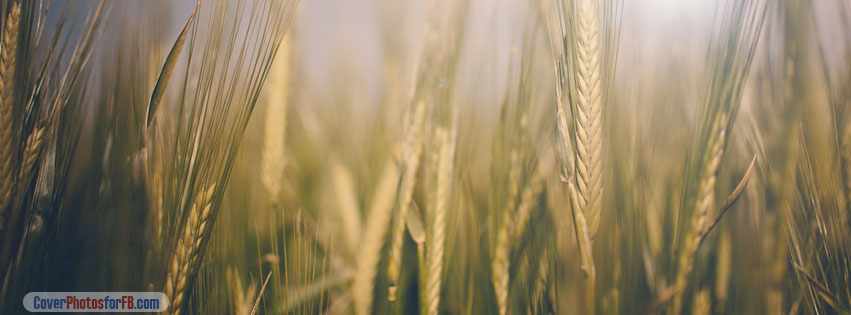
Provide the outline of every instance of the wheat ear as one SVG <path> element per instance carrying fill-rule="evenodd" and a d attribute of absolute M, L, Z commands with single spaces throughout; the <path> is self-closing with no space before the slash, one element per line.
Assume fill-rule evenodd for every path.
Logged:
<path fill-rule="evenodd" d="M 268 103 L 268 110 L 265 120 L 265 130 L 261 166 L 262 171 L 261 178 L 269 200 L 277 204 L 280 194 L 285 164 L 284 149 L 287 115 L 287 106 L 291 56 L 290 58 L 291 47 L 289 37 L 285 37 L 284 41 L 281 45 L 276 57 L 274 66 L 270 73 L 270 79 L 267 87 L 270 91 Z"/>
<path fill-rule="evenodd" d="M 514 216 L 512 224 L 512 231 L 513 239 L 517 240 L 523 237 L 528 223 L 533 211 L 538 205 L 538 196 L 543 192 L 544 176 L 544 172 L 537 172 L 535 176 L 533 176 L 529 184 L 525 187 L 520 195 L 520 201 L 516 216 Z"/>
<path fill-rule="evenodd" d="M 500 315 L 506 315 L 508 308 L 507 303 L 508 299 L 509 271 L 510 231 L 510 222 L 519 192 L 519 186 L 521 171 L 518 155 L 516 151 L 512 151 L 509 159 L 510 167 L 508 178 L 508 198 L 502 213 L 496 236 L 496 242 L 493 249 L 492 262 L 492 280 L 494 287 L 498 309 Z"/>
<path fill-rule="evenodd" d="M 535 175 L 527 186 L 526 185 L 520 195 L 520 200 L 515 214 L 512 207 L 504 210 L 497 235 L 492 264 L 492 280 L 494 285 L 499 313 L 502 315 L 508 313 L 508 298 L 510 277 L 509 272 L 510 264 L 508 256 L 514 244 L 513 240 L 519 239 L 523 234 L 533 209 L 537 206 L 538 201 L 537 197 L 542 190 L 543 173 L 536 173 L 542 176 Z M 519 177 L 519 172 L 511 172 L 515 175 L 510 174 L 509 177 Z"/>
<path fill-rule="evenodd" d="M 251 307 L 254 302 L 256 288 L 256 284 L 252 281 L 248 288 L 244 291 L 240 278 L 235 268 L 232 266 L 226 270 L 226 281 L 229 291 L 231 291 L 231 305 L 232 303 L 231 311 L 235 315 L 247 315 L 251 313 Z"/>
<path fill-rule="evenodd" d="M 591 0 L 582 0 L 580 6 L 578 22 L 578 40 L 576 52 L 577 57 L 576 68 L 576 99 L 574 109 L 574 115 L 576 135 L 576 151 L 577 187 L 580 194 L 579 203 L 589 225 L 589 234 L 593 237 L 599 227 L 599 217 L 602 205 L 603 144 L 600 64 L 599 51 L 599 38 L 596 9 Z"/>
<path fill-rule="evenodd" d="M 691 221 L 691 228 L 687 232 L 683 249 L 680 253 L 675 284 L 675 288 L 681 292 L 685 287 L 687 278 L 693 266 L 693 260 L 707 225 L 710 215 L 710 211 L 714 209 L 716 178 L 725 147 L 727 124 L 727 115 L 722 111 L 713 125 L 711 143 L 705 157 L 700 176 L 698 187 L 698 195 Z M 673 304 L 673 313 L 680 313 L 682 305 L 682 294 L 675 294 Z"/>
<path fill-rule="evenodd" d="M 428 268 L 427 295 L 426 300 L 428 304 L 427 315 L 437 315 L 440 297 L 441 279 L 443 267 L 443 258 L 445 247 L 445 234 L 447 209 L 451 194 L 454 150 L 454 132 L 450 135 L 443 129 L 438 128 L 436 136 L 439 140 L 440 145 L 437 169 L 437 183 L 435 199 L 435 203 L 432 208 L 431 215 L 432 220 L 427 243 L 428 254 L 427 259 Z"/>
<path fill-rule="evenodd" d="M 208 189 L 196 196 L 188 214 L 187 222 L 178 240 L 176 249 L 170 263 L 165 289 L 167 296 L 171 299 L 168 308 L 170 314 L 179 315 L 187 292 L 189 275 L 193 272 L 197 265 L 205 230 L 209 222 L 216 185 L 212 184 Z"/>
<path fill-rule="evenodd" d="M 16 61 L 20 16 L 20 7 L 18 3 L 13 3 L 11 10 L 8 15 L 3 33 L 2 44 L 0 48 L 0 71 L 0 94 L 0 227 L 2 227 L 2 217 L 5 216 L 5 211 L 11 206 L 13 185 L 15 180 L 14 151 L 16 136 L 13 126 L 15 122 L 13 118 L 14 77 Z"/>
<path fill-rule="evenodd" d="M 30 176 L 38 160 L 42 144 L 45 128 L 46 127 L 41 127 L 32 131 L 26 140 L 23 155 L 23 159 L 21 165 L 20 172 L 17 176 L 17 182 L 18 188 L 12 202 L 12 207 L 20 207 L 26 195 L 20 192 L 26 192 L 27 187 L 30 183 Z"/>
<path fill-rule="evenodd" d="M 497 232 L 496 241 L 496 246 L 493 253 L 492 270 L 492 279 L 496 296 L 499 315 L 503 315 L 507 314 L 507 306 L 509 275 L 509 262 L 508 256 L 510 247 L 509 244 L 509 233 L 508 224 L 503 223 Z M 511 216 L 509 212 L 505 211 L 502 216 L 502 222 L 508 222 Z"/>
<path fill-rule="evenodd" d="M 416 173 L 419 165 L 423 144 L 423 139 L 422 135 L 425 118 L 425 101 L 420 101 L 416 105 L 407 125 L 403 150 L 403 168 L 402 175 L 396 207 L 397 211 L 393 226 L 391 237 L 391 246 L 387 272 L 390 284 L 389 288 L 388 297 L 389 301 L 395 301 L 397 285 L 401 264 L 405 225 L 407 220 L 409 205 L 411 202 L 414 188 L 416 181 Z"/>
<path fill-rule="evenodd" d="M 366 225 L 356 264 L 357 271 L 355 275 L 352 291 L 355 307 L 356 315 L 365 315 L 371 312 L 375 276 L 377 271 L 377 266 L 380 259 L 380 253 L 383 242 L 392 214 L 393 203 L 395 198 L 398 178 L 398 171 L 393 162 L 388 162 L 380 178 L 375 191 Z"/>
<path fill-rule="evenodd" d="M 601 89 L 599 47 L 599 32 L 597 24 L 597 14 L 595 6 L 590 0 L 584 0 L 580 2 L 578 22 L 578 38 L 576 50 L 576 65 L 575 69 L 576 95 L 573 114 L 575 130 L 576 156 L 575 162 L 577 192 L 571 183 L 570 187 L 573 203 L 573 218 L 580 249 L 581 264 L 586 278 L 586 313 L 595 313 L 595 287 L 596 276 L 592 252 L 591 241 L 599 226 L 599 220 L 602 204 L 602 179 L 603 167 L 602 150 L 603 146 Z"/>

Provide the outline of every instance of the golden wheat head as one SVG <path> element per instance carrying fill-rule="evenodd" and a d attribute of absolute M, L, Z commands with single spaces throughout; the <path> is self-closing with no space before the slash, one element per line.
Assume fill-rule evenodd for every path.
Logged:
<path fill-rule="evenodd" d="M 202 191 L 195 199 L 190 208 L 186 224 L 178 238 L 177 247 L 169 265 L 165 291 L 170 300 L 168 308 L 170 314 L 179 315 L 187 293 L 189 276 L 197 266 L 205 229 L 210 222 L 210 217 L 216 185 L 212 183 L 206 191 Z"/>
<path fill-rule="evenodd" d="M 12 116 L 14 104 L 14 77 L 16 66 L 16 59 L 20 18 L 20 7 L 18 3 L 13 3 L 11 10 L 8 15 L 3 33 L 2 43 L 0 47 L 0 86 L 0 122 L 0 215 L 5 215 L 5 211 L 11 206 L 15 173 L 14 168 L 15 157 L 14 150 L 16 138 L 14 129 L 15 121 Z M 0 227 L 4 223 L 0 221 Z"/>
<path fill-rule="evenodd" d="M 589 233 L 593 237 L 599 227 L 599 217 L 602 205 L 603 175 L 603 127 L 601 93 L 601 79 L 599 34 L 596 7 L 591 0 L 582 0 L 579 8 L 576 74 L 576 100 L 574 104 L 574 115 L 576 138 L 576 153 L 577 187 L 580 194 L 579 204 L 587 219 L 589 226 Z"/>
<path fill-rule="evenodd" d="M 289 84 L 289 77 L 291 57 L 291 43 L 286 36 L 284 41 L 281 45 L 270 75 L 270 80 L 267 86 L 271 88 L 268 106 L 268 111 L 265 117 L 265 131 L 261 167 L 262 171 L 261 179 L 270 201 L 276 203 L 280 195 L 285 163 L 284 148 L 287 114 L 287 103 Z"/>

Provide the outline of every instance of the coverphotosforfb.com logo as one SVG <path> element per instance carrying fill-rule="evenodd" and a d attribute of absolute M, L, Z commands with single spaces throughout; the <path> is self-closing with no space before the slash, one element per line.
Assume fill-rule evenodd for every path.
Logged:
<path fill-rule="evenodd" d="M 166 310 L 169 302 L 167 297 L 164 293 L 156 292 L 30 292 L 23 299 L 24 308 L 30 312 L 160 312 Z"/>

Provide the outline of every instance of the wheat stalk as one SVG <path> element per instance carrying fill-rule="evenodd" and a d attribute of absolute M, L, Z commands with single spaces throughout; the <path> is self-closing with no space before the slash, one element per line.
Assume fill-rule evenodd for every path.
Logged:
<path fill-rule="evenodd" d="M 418 266 L 417 275 L 419 292 L 420 306 L 420 315 L 426 315 L 428 306 L 425 302 L 427 299 L 427 291 L 426 287 L 427 277 L 428 272 L 426 267 L 425 238 L 423 237 L 422 241 L 417 243 L 417 250 Z"/>
<path fill-rule="evenodd" d="M 423 226 L 422 218 L 416 208 L 415 203 L 411 203 L 410 207 L 414 208 L 413 212 L 407 217 L 406 226 L 410 236 L 417 246 L 417 280 L 419 292 L 419 297 L 420 301 L 426 301 L 426 291 L 425 287 L 427 272 L 425 262 L 425 251 L 426 233 Z M 420 314 L 425 315 L 427 305 L 424 303 L 420 303 Z"/>
<path fill-rule="evenodd" d="M 402 247 L 404 239 L 404 232 L 408 214 L 409 205 L 412 199 L 414 187 L 416 182 L 416 173 L 419 166 L 420 158 L 422 153 L 423 141 L 422 134 L 423 130 L 426 106 L 424 101 L 419 101 L 413 109 L 413 114 L 406 125 L 407 128 L 403 150 L 403 168 L 402 175 L 396 207 L 397 211 L 393 226 L 391 237 L 391 246 L 387 272 L 390 284 L 389 288 L 388 297 L 389 301 L 395 301 L 397 285 L 402 256 Z"/>
<path fill-rule="evenodd" d="M 388 162 L 376 187 L 366 225 L 366 229 L 363 236 L 356 264 L 357 271 L 355 275 L 352 291 L 356 314 L 365 315 L 370 313 L 373 295 L 374 282 L 384 237 L 388 227 L 392 214 L 393 203 L 396 195 L 398 176 L 398 171 L 393 162 Z"/>
<path fill-rule="evenodd" d="M 159 167 L 154 167 L 152 178 L 152 184 L 149 189 L 152 207 L 152 211 L 154 212 L 155 226 L 155 234 L 158 240 L 163 240 L 163 231 L 165 211 L 163 206 L 164 198 L 163 187 L 165 184 L 163 181 L 163 169 Z"/>
<path fill-rule="evenodd" d="M 255 315 L 257 312 L 261 298 L 262 298 L 269 281 L 271 277 L 272 273 L 270 272 L 266 277 L 262 286 L 257 296 L 254 300 L 253 306 L 251 312 L 248 314 L 252 315 Z"/>
<path fill-rule="evenodd" d="M 11 10 L 7 16 L 5 28 L 3 32 L 2 45 L 0 53 L 0 97 L 0 227 L 2 227 L 5 213 L 11 204 L 15 179 L 14 150 L 16 139 L 13 116 L 15 82 L 14 77 L 16 65 L 18 38 L 20 18 L 20 7 L 18 3 L 13 3 Z"/>
<path fill-rule="evenodd" d="M 287 116 L 287 104 L 289 88 L 289 79 L 291 64 L 291 46 L 289 36 L 285 38 L 279 49 L 274 66 L 270 74 L 270 80 L 268 84 L 270 90 L 268 105 L 268 111 L 265 117 L 265 130 L 261 166 L 262 171 L 261 178 L 269 200 L 274 203 L 278 202 L 280 194 L 285 164 L 284 147 Z"/>
<path fill-rule="evenodd" d="M 595 307 L 595 286 L 596 272 L 594 264 L 593 255 L 591 244 L 591 237 L 587 227 L 589 226 L 583 213 L 580 209 L 579 199 L 581 198 L 572 181 L 568 183 L 569 197 L 571 201 L 573 218 L 576 234 L 576 238 L 579 245 L 581 268 L 585 275 L 585 294 L 586 312 L 593 314 Z"/>
<path fill-rule="evenodd" d="M 194 270 L 199 262 L 200 247 L 204 239 L 204 232 L 209 222 L 216 185 L 212 183 L 207 190 L 200 193 L 194 200 L 189 211 L 187 221 L 178 240 L 176 249 L 170 263 L 165 288 L 166 294 L 170 299 L 168 310 L 170 314 L 179 315 L 184 302 L 188 287 L 189 276 Z"/>

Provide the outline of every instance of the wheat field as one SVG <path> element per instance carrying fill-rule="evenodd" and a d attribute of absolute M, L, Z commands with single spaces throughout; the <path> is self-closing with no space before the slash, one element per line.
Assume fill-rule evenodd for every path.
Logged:
<path fill-rule="evenodd" d="M 844 0 L 361 0 L 77 0 L 0 0 L 0 314 L 26 314 L 22 300 L 28 292 L 163 292 L 168 298 L 168 314 L 851 314 L 851 109 L 851 2 Z"/>

